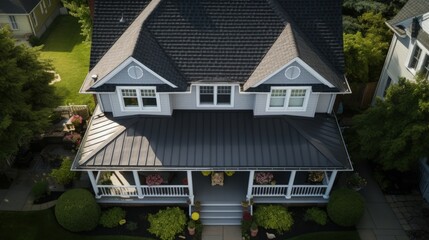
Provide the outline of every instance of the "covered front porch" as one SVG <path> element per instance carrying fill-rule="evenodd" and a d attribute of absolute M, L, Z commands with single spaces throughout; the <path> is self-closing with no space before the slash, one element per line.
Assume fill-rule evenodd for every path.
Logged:
<path fill-rule="evenodd" d="M 197 200 L 201 204 L 212 204 L 235 205 L 251 201 L 255 203 L 322 203 L 327 201 L 338 171 L 300 171 L 296 170 L 286 171 L 199 171 L 195 170 L 181 171 L 87 171 L 89 176 L 96 198 L 103 202 L 153 203 L 157 204 L 164 203 L 173 203 L 194 205 Z M 222 175 L 221 180 L 214 181 L 214 175 Z M 261 176 L 269 176 L 262 180 Z"/>

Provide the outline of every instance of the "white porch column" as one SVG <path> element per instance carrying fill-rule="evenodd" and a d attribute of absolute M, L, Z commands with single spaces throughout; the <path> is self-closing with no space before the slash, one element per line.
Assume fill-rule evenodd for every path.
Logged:
<path fill-rule="evenodd" d="M 285 198 L 287 199 L 291 199 L 292 189 L 294 184 L 294 180 L 296 175 L 296 170 L 292 170 L 294 171 L 291 171 L 291 173 L 288 184 L 287 192 Z"/>
<path fill-rule="evenodd" d="M 190 205 L 194 205 L 194 199 L 193 186 L 192 171 L 188 170 L 187 173 L 188 189 L 189 193 Z"/>
<path fill-rule="evenodd" d="M 132 170 L 135 183 L 137 189 L 138 197 L 139 199 L 143 199 L 144 197 L 142 193 L 141 185 L 140 180 L 138 173 L 138 171 L 134 170 Z"/>
<path fill-rule="evenodd" d="M 252 197 L 253 182 L 255 171 L 253 170 L 252 169 L 249 173 L 248 189 L 247 191 L 246 200 L 250 200 Z"/>
<path fill-rule="evenodd" d="M 329 178 L 329 182 L 327 187 L 325 191 L 325 194 L 323 196 L 324 199 L 329 199 L 330 192 L 332 188 L 335 181 L 336 177 L 338 171 L 336 170 L 334 170 Z"/>
<path fill-rule="evenodd" d="M 98 191 L 97 182 L 93 172 L 91 171 L 87 171 L 87 173 L 89 177 L 91 183 L 95 196 L 95 198 L 100 199 L 101 197 L 98 193 Z"/>

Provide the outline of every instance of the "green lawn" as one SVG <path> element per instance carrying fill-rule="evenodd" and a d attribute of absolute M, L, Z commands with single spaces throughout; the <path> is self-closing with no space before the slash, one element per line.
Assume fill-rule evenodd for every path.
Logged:
<path fill-rule="evenodd" d="M 80 240 L 146 240 L 150 240 L 150 239 L 138 237 L 116 236 L 86 236 L 84 235 L 71 233 L 61 227 L 56 221 L 53 209 L 46 209 L 48 210 L 25 212 L 0 212 L 0 239 L 17 240 L 45 240 L 50 239 L 73 240 L 79 239 Z"/>
<path fill-rule="evenodd" d="M 63 97 L 63 102 L 58 104 L 84 104 L 89 105 L 92 109 L 94 105 L 92 95 L 82 94 L 78 94 L 79 90 L 88 71 L 89 66 L 90 44 L 82 41 L 83 39 L 80 34 L 80 28 L 79 24 L 75 18 L 71 16 L 59 16 L 51 26 L 47 33 L 43 36 L 41 40 L 44 45 L 41 54 L 42 58 L 51 59 L 56 71 L 61 76 L 61 81 L 54 84 L 59 95 Z"/>

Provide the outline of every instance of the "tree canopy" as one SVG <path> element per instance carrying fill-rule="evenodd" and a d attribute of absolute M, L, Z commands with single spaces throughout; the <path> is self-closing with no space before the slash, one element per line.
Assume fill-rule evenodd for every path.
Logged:
<path fill-rule="evenodd" d="M 63 5 L 69 10 L 69 14 L 79 19 L 78 22 L 80 23 L 81 27 L 81 35 L 84 36 L 86 41 L 90 41 L 91 40 L 92 30 L 92 20 L 87 0 L 62 0 Z"/>
<path fill-rule="evenodd" d="M 39 52 L 40 48 L 30 48 L 24 44 L 16 45 L 9 28 L 3 26 L 0 30 L 0 104 L 0 160 L 3 161 L 12 154 L 16 152 L 20 146 L 28 143 L 35 134 L 43 131 L 49 124 L 49 117 L 52 111 L 52 107 L 58 102 L 58 97 L 55 95 L 53 87 L 48 84 L 53 78 L 53 67 L 48 61 L 39 59 Z"/>
<path fill-rule="evenodd" d="M 368 109 L 362 114 L 355 116 L 353 120 L 353 129 L 357 134 L 354 140 L 361 157 L 370 159 L 381 166 L 385 170 L 393 170 L 406 171 L 411 169 L 416 164 L 418 159 L 429 154 L 429 81 L 419 77 L 414 81 L 412 81 L 401 78 L 398 83 L 390 86 L 385 97 L 384 101 L 378 99 L 374 107 Z"/>

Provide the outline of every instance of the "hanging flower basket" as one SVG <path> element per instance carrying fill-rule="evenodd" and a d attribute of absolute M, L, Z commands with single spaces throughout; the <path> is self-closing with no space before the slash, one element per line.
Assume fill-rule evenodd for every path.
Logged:
<path fill-rule="evenodd" d="M 321 183 L 323 181 L 324 177 L 324 172 L 322 171 L 312 171 L 314 172 L 310 172 L 308 176 L 308 181 L 314 183 Z"/>
<path fill-rule="evenodd" d="M 146 177 L 146 184 L 149 185 L 158 185 L 162 184 L 163 180 L 164 179 L 160 176 L 162 175 L 156 174 L 151 174 Z"/>
<path fill-rule="evenodd" d="M 257 172 L 255 175 L 255 182 L 258 184 L 262 185 L 266 185 L 271 184 L 272 180 L 273 182 L 273 177 L 274 177 L 272 173 L 270 172 Z"/>
<path fill-rule="evenodd" d="M 213 172 L 211 171 L 201 171 L 202 175 L 204 176 L 208 176 Z"/>
<path fill-rule="evenodd" d="M 235 171 L 225 171 L 225 175 L 230 177 L 234 175 L 235 173 Z"/>

